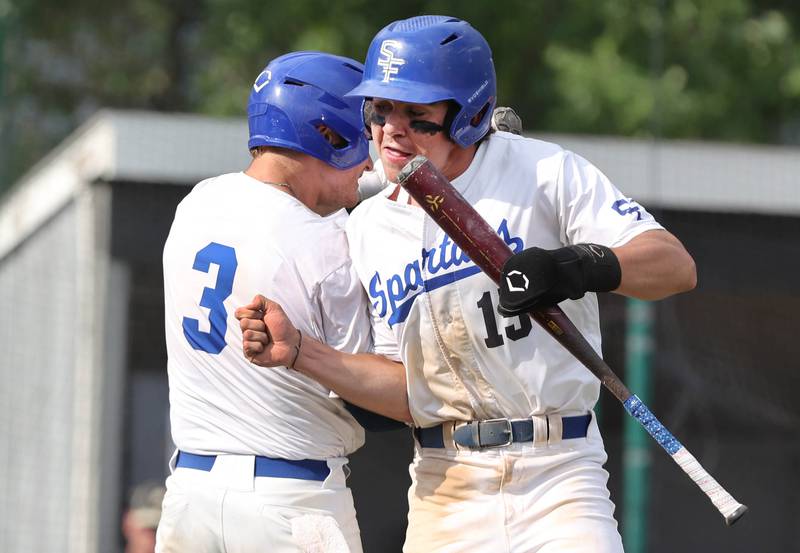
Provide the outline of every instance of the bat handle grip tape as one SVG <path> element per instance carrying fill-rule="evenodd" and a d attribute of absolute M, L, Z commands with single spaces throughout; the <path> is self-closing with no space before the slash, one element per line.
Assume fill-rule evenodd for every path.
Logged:
<path fill-rule="evenodd" d="M 747 511 L 747 507 L 736 500 L 703 468 L 697 460 L 665 427 L 636 395 L 631 395 L 623 404 L 628 413 L 640 423 L 655 440 L 670 456 L 689 477 L 708 497 L 723 517 L 728 527 L 734 523 Z"/>

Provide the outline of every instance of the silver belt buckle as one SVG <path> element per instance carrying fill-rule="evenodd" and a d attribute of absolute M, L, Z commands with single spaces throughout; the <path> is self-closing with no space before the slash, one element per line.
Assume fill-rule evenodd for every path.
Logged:
<path fill-rule="evenodd" d="M 491 419 L 478 422 L 478 440 L 477 440 L 479 447 L 488 449 L 493 448 L 505 447 L 513 443 L 513 433 L 511 420 L 506 418 L 499 418 L 497 419 Z M 480 426 L 489 423 L 497 423 L 502 422 L 506 425 L 505 431 L 507 435 L 507 440 L 505 443 L 485 445 L 481 444 L 480 433 L 481 435 Z"/>

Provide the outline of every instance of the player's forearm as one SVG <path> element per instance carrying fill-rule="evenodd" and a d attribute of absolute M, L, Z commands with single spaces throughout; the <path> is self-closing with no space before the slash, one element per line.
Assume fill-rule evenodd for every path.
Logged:
<path fill-rule="evenodd" d="M 294 369 L 311 378 L 333 391 L 345 400 L 360 407 L 391 418 L 405 422 L 413 422 L 408 406 L 405 370 L 402 364 L 390 360 L 382 356 L 368 353 L 350 354 L 341 352 L 308 336 L 304 336 L 299 355 L 294 365 Z"/>
<path fill-rule="evenodd" d="M 674 294 L 690 290 L 696 286 L 696 269 L 694 261 L 677 238 L 667 231 L 653 230 L 641 234 L 623 246 L 613 249 L 621 265 L 621 284 L 614 292 L 627 296 L 647 300 L 658 300 Z"/>

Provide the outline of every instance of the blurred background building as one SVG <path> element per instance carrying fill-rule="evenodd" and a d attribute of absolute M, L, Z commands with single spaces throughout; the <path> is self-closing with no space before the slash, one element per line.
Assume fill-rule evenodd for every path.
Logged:
<path fill-rule="evenodd" d="M 628 553 L 689 551 L 776 552 L 794 551 L 800 541 L 799 435 L 800 329 L 800 50 L 797 33 L 800 9 L 791 2 L 745 0 L 661 1 L 590 0 L 474 3 L 417 0 L 387 7 L 359 0 L 341 4 L 297 1 L 268 7 L 238 0 L 226 3 L 140 0 L 123 8 L 102 2 L 0 2 L 0 358 L 0 551 L 102 553 L 124 550 L 120 525 L 132 488 L 148 480 L 163 480 L 172 446 L 169 435 L 160 253 L 177 203 L 199 179 L 244 167 L 248 159 L 244 107 L 250 82 L 267 60 L 291 49 L 314 48 L 362 58 L 371 37 L 388 21 L 421 13 L 448 13 L 466 18 L 486 36 L 495 51 L 501 104 L 514 106 L 523 118 L 526 134 L 560 143 L 594 162 L 629 196 L 648 207 L 696 258 L 699 276 L 697 291 L 649 305 L 610 295 L 601 297 L 605 356 L 610 365 L 724 486 L 752 509 L 734 528 L 725 528 L 714 508 L 652 440 L 642 436 L 609 393 L 601 392 L 600 419 L 609 455 L 610 486 Z M 351 480 L 367 553 L 399 553 L 404 532 L 411 439 L 406 431 L 368 435 L 367 445 L 353 456 Z"/>

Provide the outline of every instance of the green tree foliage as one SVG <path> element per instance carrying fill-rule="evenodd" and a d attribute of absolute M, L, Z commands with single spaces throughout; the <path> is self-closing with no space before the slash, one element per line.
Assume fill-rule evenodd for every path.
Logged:
<path fill-rule="evenodd" d="M 0 0 L 0 121 L 7 145 L 0 160 L 0 190 L 100 107 L 196 112 L 220 116 L 243 116 L 250 83 L 270 58 L 295 49 L 319 49 L 363 59 L 372 36 L 389 21 L 420 14 L 451 14 L 468 20 L 485 35 L 493 48 L 501 103 L 517 108 L 528 131 L 568 132 L 779 143 L 800 143 L 800 46 L 797 35 L 800 6 L 794 1 L 724 0 L 511 0 L 500 1 L 412 0 L 385 4 L 361 0 L 265 2 L 238 0 L 131 0 L 122 4 L 91 0 Z"/>
<path fill-rule="evenodd" d="M 796 134 L 800 105 L 797 83 L 800 70 L 800 50 L 788 13 L 770 9 L 757 12 L 748 0 L 678 0 L 656 4 L 630 0 L 604 2 L 596 15 L 602 22 L 602 30 L 582 44 L 571 46 L 560 40 L 551 40 L 544 52 L 545 62 L 552 75 L 556 103 L 548 113 L 544 126 L 572 132 L 609 133 L 627 135 L 645 135 L 657 132 L 667 137 L 766 142 L 798 141 Z M 587 11 L 593 2 L 585 1 Z"/>

